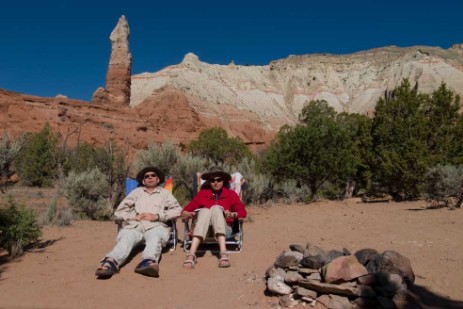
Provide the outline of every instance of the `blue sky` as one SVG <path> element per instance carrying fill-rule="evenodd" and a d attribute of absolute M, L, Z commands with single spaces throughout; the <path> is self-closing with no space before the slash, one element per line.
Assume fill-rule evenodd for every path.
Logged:
<path fill-rule="evenodd" d="M 463 0 L 419 1 L 396 0 L 328 1 L 291 0 L 279 1 L 174 1 L 125 1 L 115 0 L 110 2 L 81 0 L 67 1 L 3 1 L 0 5 L 0 88 L 30 94 L 53 97 L 60 93 L 69 97 L 89 101 L 95 89 L 105 85 L 105 77 L 111 49 L 109 36 L 121 15 L 126 15 L 131 32 L 130 47 L 133 58 L 132 74 L 157 71 L 167 66 L 179 63 L 187 52 L 194 52 L 204 63 L 227 64 L 232 60 L 237 64 L 264 65 L 273 60 L 285 58 L 293 54 L 327 53 L 344 54 L 391 45 L 404 47 L 418 45 L 439 46 L 445 49 L 456 43 L 463 43 Z"/>

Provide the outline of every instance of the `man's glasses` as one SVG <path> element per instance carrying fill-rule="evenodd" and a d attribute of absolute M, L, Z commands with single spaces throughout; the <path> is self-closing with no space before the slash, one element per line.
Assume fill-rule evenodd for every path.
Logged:
<path fill-rule="evenodd" d="M 217 178 L 212 178 L 208 181 L 211 183 L 219 182 L 217 183 L 219 183 L 223 181 L 223 178 L 219 178 L 221 177 Z"/>
<path fill-rule="evenodd" d="M 152 177 L 153 178 L 157 177 L 157 175 L 153 173 L 154 174 L 146 174 L 144 175 L 144 179 L 147 179 Z"/>

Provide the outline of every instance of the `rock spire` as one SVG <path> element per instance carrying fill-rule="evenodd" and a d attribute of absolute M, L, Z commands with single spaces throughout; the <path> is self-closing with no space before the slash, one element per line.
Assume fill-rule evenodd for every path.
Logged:
<path fill-rule="evenodd" d="M 132 57 L 129 48 L 129 42 L 130 32 L 127 20 L 124 15 L 122 15 L 110 36 L 111 46 L 111 54 L 106 79 L 106 88 L 98 88 L 93 95 L 92 102 L 99 103 L 107 103 L 118 106 L 129 106 L 130 102 L 131 82 L 131 75 Z"/>

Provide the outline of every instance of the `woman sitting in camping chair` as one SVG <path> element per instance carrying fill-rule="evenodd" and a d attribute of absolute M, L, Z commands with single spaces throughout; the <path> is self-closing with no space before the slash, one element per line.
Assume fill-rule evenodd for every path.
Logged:
<path fill-rule="evenodd" d="M 187 254 L 183 267 L 193 269 L 196 263 L 196 252 L 202 240 L 206 237 L 209 228 L 211 225 L 220 248 L 219 259 L 219 267 L 223 268 L 231 266 L 229 256 L 226 249 L 226 237 L 230 236 L 232 232 L 231 224 L 235 218 L 244 219 L 247 215 L 246 209 L 240 199 L 236 192 L 228 188 L 231 176 L 219 167 L 215 166 L 209 172 L 202 174 L 201 178 L 206 181 L 202 188 L 189 204 L 184 207 L 181 215 L 184 220 L 188 220 L 196 214 L 197 216 L 196 224 L 193 231 L 193 237 L 190 250 Z"/>

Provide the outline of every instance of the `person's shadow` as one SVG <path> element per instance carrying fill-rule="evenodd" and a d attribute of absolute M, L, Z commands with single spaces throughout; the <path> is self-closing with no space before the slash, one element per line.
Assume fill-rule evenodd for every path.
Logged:
<path fill-rule="evenodd" d="M 439 309 L 443 308 L 448 309 L 463 309 L 463 301 L 457 301 L 438 295 L 423 287 L 418 285 L 414 285 L 409 288 L 407 298 L 403 308 L 418 309 Z"/>

